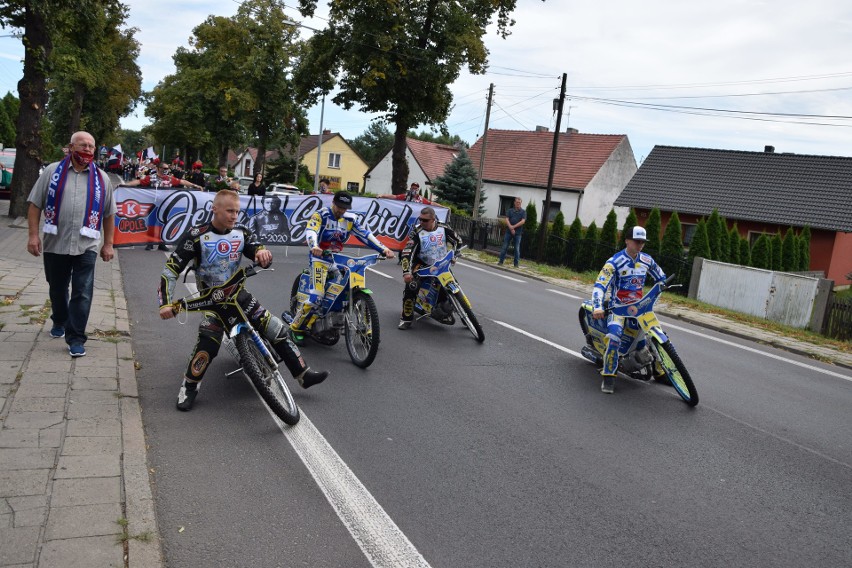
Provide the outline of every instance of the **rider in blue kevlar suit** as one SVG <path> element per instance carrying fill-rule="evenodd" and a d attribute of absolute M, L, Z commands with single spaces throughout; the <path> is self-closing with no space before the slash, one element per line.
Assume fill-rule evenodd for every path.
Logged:
<path fill-rule="evenodd" d="M 666 276 L 650 255 L 641 252 L 647 238 L 645 229 L 636 225 L 625 240 L 626 248 L 607 260 L 594 285 L 592 296 L 594 319 L 602 319 L 605 314 L 603 304 L 608 290 L 611 300 L 618 303 L 629 303 L 637 301 L 643 297 L 645 278 L 649 274 L 657 281 L 664 281 Z M 603 379 L 601 387 L 602 392 L 610 394 L 614 392 L 614 381 L 618 367 L 619 350 L 625 323 L 625 317 L 610 314 L 607 323 L 607 344 L 601 372 Z M 636 325 L 635 320 L 628 320 L 629 325 Z"/>
<path fill-rule="evenodd" d="M 321 304 L 325 293 L 325 287 L 330 261 L 322 257 L 323 251 L 340 252 L 350 235 L 353 234 L 366 245 L 390 258 L 394 258 L 394 253 L 380 242 L 368 229 L 361 225 L 356 215 L 346 211 L 352 208 L 353 198 L 347 191 L 340 191 L 334 195 L 332 205 L 316 211 L 308 222 L 305 233 L 306 241 L 310 249 L 309 256 L 311 275 L 308 299 L 301 305 L 293 315 L 293 320 L 290 326 L 294 339 L 300 341 L 304 332 L 313 323 L 307 320 L 314 309 Z"/>

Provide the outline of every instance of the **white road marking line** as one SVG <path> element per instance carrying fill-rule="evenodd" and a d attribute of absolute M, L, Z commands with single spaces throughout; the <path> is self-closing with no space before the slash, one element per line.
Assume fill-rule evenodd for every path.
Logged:
<path fill-rule="evenodd" d="M 380 271 L 374 269 L 370 267 L 366 269 L 381 276 L 388 279 L 394 279 L 394 277 L 390 275 L 384 273 Z"/>
<path fill-rule="evenodd" d="M 811 370 L 843 379 L 848 381 L 852 381 L 852 377 L 848 376 L 826 369 L 791 359 L 778 355 L 760 350 L 735 342 L 715 337 L 666 322 L 663 329 L 670 328 L 717 342 L 771 358 Z"/>
<path fill-rule="evenodd" d="M 291 427 L 287 426 L 267 408 L 286 437 L 309 471 L 321 490 L 373 567 L 378 568 L 431 568 L 428 563 L 340 457 L 303 412 L 298 425 Z"/>
<path fill-rule="evenodd" d="M 492 275 L 516 282 L 523 283 L 527 283 L 527 281 L 502 274 L 498 271 L 490 270 L 479 267 L 466 263 L 458 262 L 457 264 L 461 266 L 475 270 L 486 272 Z"/>
<path fill-rule="evenodd" d="M 583 300 L 587 299 L 585 298 L 569 294 L 568 293 L 553 289 L 546 289 L 547 291 L 564 296 L 574 299 Z"/>
<path fill-rule="evenodd" d="M 579 358 L 585 360 L 587 359 L 578 352 L 567 348 L 543 338 L 530 333 L 524 330 L 511 325 L 507 323 L 496 320 L 490 320 L 497 324 L 505 327 L 509 329 L 553 347 L 559 350 Z"/>

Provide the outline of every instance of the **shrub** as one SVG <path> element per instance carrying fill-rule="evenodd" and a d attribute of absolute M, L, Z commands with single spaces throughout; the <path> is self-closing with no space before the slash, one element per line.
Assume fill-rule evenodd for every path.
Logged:
<path fill-rule="evenodd" d="M 755 242 L 751 250 L 751 265 L 757 268 L 766 269 L 771 269 L 772 260 L 771 259 L 771 245 L 769 237 L 765 234 L 761 234 L 759 238 Z"/>
<path fill-rule="evenodd" d="M 792 227 L 789 227 L 782 242 L 781 257 L 782 270 L 795 272 L 798 271 L 799 265 L 799 261 L 798 257 L 799 251 L 797 239 Z"/>
<path fill-rule="evenodd" d="M 644 251 L 653 256 L 659 255 L 661 248 L 661 214 L 659 208 L 654 207 L 649 214 L 645 227 L 647 235 L 647 242 L 644 248 Z"/>

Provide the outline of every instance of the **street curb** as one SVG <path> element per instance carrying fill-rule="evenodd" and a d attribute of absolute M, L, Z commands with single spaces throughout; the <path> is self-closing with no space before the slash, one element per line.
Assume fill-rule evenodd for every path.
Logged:
<path fill-rule="evenodd" d="M 128 538 L 127 543 L 128 567 L 162 568 L 163 556 L 150 475 L 147 464 L 147 449 L 139 400 L 134 355 L 131 342 L 121 342 L 119 346 L 119 362 L 118 371 L 123 452 L 122 465 Z M 117 254 L 112 264 L 113 288 L 115 294 L 116 326 L 119 331 L 126 332 L 129 340 L 129 319 L 119 258 Z"/>

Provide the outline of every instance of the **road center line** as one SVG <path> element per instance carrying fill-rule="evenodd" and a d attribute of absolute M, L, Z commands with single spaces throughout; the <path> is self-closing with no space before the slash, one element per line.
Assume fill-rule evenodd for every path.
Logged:
<path fill-rule="evenodd" d="M 321 490 L 373 567 L 378 568 L 431 568 L 428 563 L 354 474 L 303 412 L 298 425 L 291 427 L 287 426 L 267 408 L 286 437 L 309 471 Z"/>
<path fill-rule="evenodd" d="M 577 352 L 538 336 L 504 322 L 496 320 L 491 320 L 495 323 L 502 326 L 555 348 L 559 350 L 579 358 L 586 360 L 579 352 Z"/>
<path fill-rule="evenodd" d="M 852 377 L 833 371 L 791 359 L 734 342 L 708 335 L 666 322 L 663 328 L 670 328 L 717 342 L 771 358 L 805 368 L 814 371 L 843 379 L 848 381 L 852 381 Z"/>
<path fill-rule="evenodd" d="M 376 274 L 388 279 L 394 279 L 394 277 L 374 269 L 370 267 L 366 269 Z"/>
<path fill-rule="evenodd" d="M 458 262 L 457 264 L 461 266 L 475 270 L 482 271 L 494 276 L 521 283 L 527 283 L 527 281 L 502 274 L 498 271 L 490 270 L 486 269 L 466 263 Z"/>
<path fill-rule="evenodd" d="M 558 290 L 552 289 L 546 289 L 547 291 L 574 299 L 583 300 L 587 299 L 585 298 L 567 293 Z"/>

